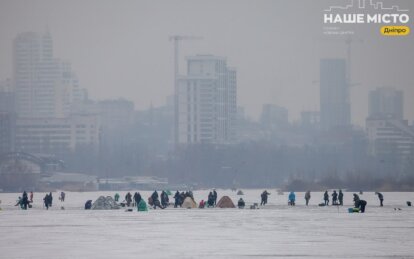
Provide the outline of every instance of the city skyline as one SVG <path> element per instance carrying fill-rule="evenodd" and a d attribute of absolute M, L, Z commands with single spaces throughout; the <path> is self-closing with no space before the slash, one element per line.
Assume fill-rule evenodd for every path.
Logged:
<path fill-rule="evenodd" d="M 230 1 L 223 4 L 234 9 L 230 23 L 223 26 L 226 16 L 224 12 L 216 11 L 216 21 L 209 21 L 209 27 L 204 26 L 210 17 L 206 11 L 201 12 L 190 2 L 183 2 L 191 12 L 184 20 L 183 9 L 175 7 L 169 12 L 161 10 L 152 12 L 153 17 L 148 17 L 144 11 L 161 6 L 160 3 L 150 3 L 132 4 L 131 11 L 124 12 L 124 18 L 112 23 L 102 15 L 93 14 L 90 22 L 85 23 L 85 30 L 77 30 L 73 27 L 84 21 L 86 13 L 92 6 L 88 4 L 82 5 L 78 2 L 59 4 L 47 1 L 27 4 L 32 8 L 28 14 L 20 1 L 12 2 L 4 1 L 2 10 L 10 10 L 2 16 L 2 24 L 12 25 L 0 27 L 3 34 L 1 43 L 0 79 L 11 77 L 10 54 L 11 40 L 21 31 L 43 31 L 48 27 L 54 39 L 55 47 L 55 55 L 71 61 L 73 69 L 77 72 L 81 86 L 88 89 L 90 96 L 99 100 L 126 97 L 134 102 L 137 108 L 143 110 L 152 104 L 159 106 L 165 103 L 165 98 L 173 93 L 173 48 L 168 39 L 169 35 L 181 32 L 190 35 L 204 36 L 204 40 L 182 43 L 180 67 L 183 67 L 184 56 L 204 53 L 227 57 L 230 63 L 238 68 L 238 103 L 245 108 L 247 114 L 258 120 L 263 103 L 271 103 L 286 107 L 289 111 L 291 121 L 298 121 L 302 110 L 319 110 L 319 84 L 314 82 L 319 80 L 319 60 L 323 58 L 344 58 L 346 54 L 346 46 L 340 39 L 324 38 L 318 34 L 310 34 L 306 37 L 309 26 L 322 28 L 321 17 L 317 15 L 308 15 L 299 11 L 296 23 L 292 25 L 297 34 L 287 33 L 282 37 L 267 34 L 271 31 L 279 31 L 287 18 L 281 10 L 297 9 L 298 5 L 307 5 L 319 15 L 327 5 L 325 1 L 315 4 L 298 1 L 282 5 L 268 1 L 260 1 L 256 9 L 248 10 L 248 6 L 244 1 L 237 3 Z M 413 76 L 408 69 L 413 66 L 412 51 L 400 52 L 396 49 L 411 49 L 411 35 L 404 39 L 393 40 L 383 39 L 379 36 L 366 34 L 367 28 L 363 27 L 355 38 L 364 38 L 363 44 L 353 44 L 352 81 L 358 84 L 350 89 L 352 122 L 362 126 L 368 113 L 367 99 L 369 91 L 381 86 L 390 86 L 404 91 L 406 97 L 413 96 Z M 413 103 L 405 102 L 405 118 L 412 121 L 414 117 Z M 73 12 L 83 10 L 76 21 L 68 24 Z M 214 1 L 204 6 L 204 10 L 214 10 L 218 3 Z M 402 7 L 412 10 L 410 1 L 397 1 Z M 109 11 L 109 4 L 104 2 L 101 6 L 103 12 Z M 46 12 L 40 7 L 49 2 L 50 10 Z M 170 15 L 179 16 L 176 20 L 166 23 Z M 248 14 L 246 19 L 254 23 L 249 25 L 241 18 Z M 299 35 L 305 44 L 294 41 Z M 124 11 L 127 5 L 119 5 L 119 11 Z M 188 19 L 194 19 L 193 26 L 187 24 Z M 60 13 L 66 8 L 72 11 L 65 14 Z M 131 15 L 135 12 L 141 14 L 140 18 Z M 390 64 L 401 63 L 400 69 Z M 23 16 L 28 18 L 18 19 Z"/>

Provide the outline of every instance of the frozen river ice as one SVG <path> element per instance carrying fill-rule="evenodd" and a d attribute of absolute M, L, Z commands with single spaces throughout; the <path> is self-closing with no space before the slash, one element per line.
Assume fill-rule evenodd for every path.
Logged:
<path fill-rule="evenodd" d="M 267 207 L 256 210 L 244 209 L 181 209 L 151 210 L 147 212 L 127 212 L 123 209 L 110 211 L 86 211 L 82 209 L 86 200 L 90 199 L 94 200 L 101 195 L 112 195 L 116 192 L 96 192 L 82 193 L 66 192 L 66 201 L 62 203 L 57 199 L 58 194 L 54 192 L 54 206 L 48 211 L 41 207 L 44 193 L 35 193 L 34 208 L 24 211 L 14 206 L 18 194 L 0 193 L 1 206 L 0 217 L 0 258 L 155 258 L 290 258 L 414 258 L 414 208 L 406 205 L 407 200 L 414 202 L 414 193 L 384 193 L 384 207 L 379 207 L 378 198 L 370 191 L 360 196 L 368 202 L 366 214 L 348 213 L 347 208 L 352 206 L 352 193 L 345 193 L 345 207 L 319 207 L 323 193 L 313 193 L 309 207 L 304 206 L 303 193 L 297 193 L 297 207 L 287 207 L 287 195 L 277 195 L 276 191 L 271 190 Z M 243 197 L 248 205 L 260 201 L 261 190 L 245 190 Z M 239 196 L 229 190 L 218 190 L 219 199 L 222 195 L 229 195 L 236 204 Z M 207 198 L 208 190 L 194 192 L 196 201 Z M 140 192 L 146 199 L 151 192 Z M 122 198 L 127 192 L 120 192 Z"/>

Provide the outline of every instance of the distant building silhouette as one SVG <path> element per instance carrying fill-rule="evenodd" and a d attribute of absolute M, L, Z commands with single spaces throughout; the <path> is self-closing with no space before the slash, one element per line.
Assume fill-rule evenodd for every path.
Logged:
<path fill-rule="evenodd" d="M 14 87 L 16 98 L 16 111 L 18 116 L 31 118 L 40 117 L 66 117 L 70 112 L 70 106 L 86 97 L 86 91 L 80 88 L 77 78 L 71 69 L 70 63 L 61 61 L 53 57 L 53 41 L 49 32 L 43 34 L 32 32 L 18 34 L 13 43 L 13 73 Z"/>
<path fill-rule="evenodd" d="M 288 118 L 288 111 L 286 108 L 278 106 L 279 105 L 269 104 L 264 104 L 262 110 L 261 119 L 261 123 L 265 130 L 274 130 L 278 129 L 287 128 L 289 123 Z"/>
<path fill-rule="evenodd" d="M 15 130 L 15 122 L 16 118 L 14 113 L 0 111 L 0 155 L 14 150 Z"/>
<path fill-rule="evenodd" d="M 370 91 L 369 98 L 369 117 L 375 116 L 379 117 L 378 116 L 398 119 L 403 120 L 403 107 L 404 103 L 403 101 L 404 97 L 403 95 L 403 91 L 399 91 L 393 88 L 388 88 L 382 87 L 384 88 L 377 88 L 376 90 Z"/>
<path fill-rule="evenodd" d="M 346 63 L 345 59 L 322 59 L 320 62 L 320 117 L 322 129 L 327 130 L 337 127 L 350 126 L 350 112 L 349 89 L 346 74 Z"/>
<path fill-rule="evenodd" d="M 179 144 L 198 143 L 207 143 L 224 144 L 236 142 L 237 99 L 237 90 L 236 71 L 228 67 L 225 58 L 208 55 L 198 55 L 191 57 L 187 57 L 187 76 L 183 76 L 178 79 L 178 116 L 179 134 L 178 138 Z"/>

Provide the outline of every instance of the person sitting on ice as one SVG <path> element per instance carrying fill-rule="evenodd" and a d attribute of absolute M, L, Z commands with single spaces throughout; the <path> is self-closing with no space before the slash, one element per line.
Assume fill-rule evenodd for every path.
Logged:
<path fill-rule="evenodd" d="M 205 208 L 205 201 L 203 200 L 201 200 L 199 204 L 199 208 L 201 209 Z"/>
<path fill-rule="evenodd" d="M 295 204 L 295 194 L 292 190 L 292 193 L 291 191 L 288 197 L 289 201 L 288 203 L 290 206 L 294 206 Z"/>
<path fill-rule="evenodd" d="M 88 200 L 85 204 L 84 206 L 85 210 L 87 210 L 91 209 L 92 205 L 92 200 Z"/>
<path fill-rule="evenodd" d="M 241 197 L 238 202 L 238 207 L 239 209 L 243 209 L 245 207 L 245 203 L 243 199 Z"/>
<path fill-rule="evenodd" d="M 139 211 L 148 211 L 148 208 L 146 202 L 145 203 L 144 199 L 141 199 L 138 204 L 137 209 Z"/>

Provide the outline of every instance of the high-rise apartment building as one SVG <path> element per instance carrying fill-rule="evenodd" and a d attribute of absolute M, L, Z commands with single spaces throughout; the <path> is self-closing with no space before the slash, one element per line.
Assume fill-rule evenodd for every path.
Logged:
<path fill-rule="evenodd" d="M 382 88 L 377 88 L 376 90 L 370 91 L 369 98 L 369 117 L 376 116 L 398 119 L 403 120 L 403 104 L 404 106 L 403 97 L 403 91 L 399 91 L 393 88 L 388 88 L 384 87 Z"/>
<path fill-rule="evenodd" d="M 178 144 L 201 143 L 228 144 L 236 141 L 237 100 L 237 82 L 235 69 L 228 67 L 225 58 L 208 55 L 199 55 L 187 58 L 187 76 L 179 77 L 178 82 L 178 116 L 175 117 L 178 121 Z"/>
<path fill-rule="evenodd" d="M 350 126 L 350 111 L 349 88 L 349 84 L 346 77 L 346 61 L 343 59 L 322 59 L 320 62 L 320 113 L 321 129 L 328 130 L 337 127 Z"/>
<path fill-rule="evenodd" d="M 61 61 L 53 57 L 53 41 L 50 33 L 41 34 L 32 32 L 18 34 L 13 43 L 13 70 L 14 90 L 16 97 L 16 111 L 18 116 L 30 118 L 49 117 L 64 117 L 70 114 L 70 105 L 85 98 L 85 90 L 79 88 L 79 84 L 77 79 L 71 68 L 69 63 Z"/>

